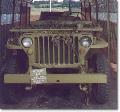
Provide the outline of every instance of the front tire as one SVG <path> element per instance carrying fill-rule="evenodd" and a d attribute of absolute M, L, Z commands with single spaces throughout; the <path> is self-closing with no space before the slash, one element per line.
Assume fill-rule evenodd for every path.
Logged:
<path fill-rule="evenodd" d="M 104 55 L 100 55 L 96 57 L 96 66 L 97 70 L 95 70 L 99 73 L 105 73 L 107 76 L 107 80 L 108 82 L 104 84 L 92 84 L 92 99 L 98 104 L 102 104 L 106 103 L 109 99 L 110 88 L 110 84 L 109 80 L 110 82 L 109 78 L 110 76 L 109 67 L 106 57 Z"/>
<path fill-rule="evenodd" d="M 1 91 L 2 97 L 2 102 L 6 104 L 14 104 L 19 103 L 20 99 L 21 101 L 21 96 L 23 95 L 23 91 L 24 91 L 22 86 L 18 84 L 5 84 L 4 81 L 4 74 L 2 75 L 1 76 L 3 80 L 2 81 L 2 87 Z M 8 60 L 7 63 L 7 68 L 6 73 L 10 74 L 14 74 L 17 73 L 17 66 L 16 57 L 14 56 Z"/>

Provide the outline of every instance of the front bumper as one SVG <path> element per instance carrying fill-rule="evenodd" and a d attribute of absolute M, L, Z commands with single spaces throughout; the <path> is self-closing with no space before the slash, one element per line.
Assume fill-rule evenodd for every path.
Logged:
<path fill-rule="evenodd" d="M 87 73 L 83 74 L 48 74 L 44 76 L 43 75 L 40 79 L 38 78 L 36 82 L 34 81 L 33 80 L 33 76 L 32 76 L 28 74 L 5 74 L 4 77 L 4 83 L 13 83 L 28 84 L 34 84 L 32 85 L 37 84 L 52 84 L 67 83 L 65 84 L 69 83 L 67 84 L 71 83 L 75 84 L 76 83 L 107 83 L 107 76 L 106 74 L 98 73 L 94 74 L 90 73 Z M 35 76 L 34 78 L 36 78 Z"/>

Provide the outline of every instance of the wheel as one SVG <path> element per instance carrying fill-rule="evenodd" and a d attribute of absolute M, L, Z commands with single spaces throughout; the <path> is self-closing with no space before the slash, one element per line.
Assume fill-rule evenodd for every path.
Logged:
<path fill-rule="evenodd" d="M 98 104 L 103 104 L 107 102 L 109 98 L 110 88 L 110 81 L 109 83 L 110 80 L 109 79 L 110 75 L 108 63 L 106 57 L 104 55 L 100 55 L 96 57 L 96 66 L 97 70 L 95 70 L 99 73 L 106 73 L 107 75 L 107 81 L 109 81 L 105 84 L 92 84 L 92 91 L 91 96 L 92 94 L 92 99 Z"/>
<path fill-rule="evenodd" d="M 3 74 L 1 70 L 2 66 L 0 69 L 0 104 L 2 101 L 2 83 L 3 79 L 2 74 Z M 2 65 L 1 62 L 0 65 Z"/>
<path fill-rule="evenodd" d="M 4 79 L 3 81 L 4 77 L 4 72 L 0 77 L 2 79 L 1 84 L 1 92 L 2 102 L 6 104 L 15 104 L 19 102 L 21 98 L 22 95 L 23 97 L 23 90 L 24 92 L 23 86 L 22 86 L 18 84 L 4 84 Z M 10 58 L 7 62 L 7 68 L 6 73 L 8 73 L 13 74 L 17 72 L 16 61 L 16 57 L 14 57 Z"/>

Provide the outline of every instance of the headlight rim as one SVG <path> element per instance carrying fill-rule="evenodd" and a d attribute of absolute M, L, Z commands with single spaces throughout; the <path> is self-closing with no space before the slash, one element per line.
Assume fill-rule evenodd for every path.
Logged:
<path fill-rule="evenodd" d="M 33 41 L 31 37 L 25 37 L 21 39 L 21 43 L 23 47 L 28 48 L 29 48 L 33 45 Z M 23 42 L 24 40 L 25 39 L 30 39 L 31 41 L 31 45 L 29 46 L 25 46 Z"/>
<path fill-rule="evenodd" d="M 92 44 L 92 40 L 90 36 L 84 35 L 86 36 L 82 36 L 79 41 L 81 46 L 86 47 L 86 48 L 91 46 Z M 84 42 L 86 42 L 84 41 L 88 42 L 89 45 L 88 46 L 84 46 L 83 43 Z"/>

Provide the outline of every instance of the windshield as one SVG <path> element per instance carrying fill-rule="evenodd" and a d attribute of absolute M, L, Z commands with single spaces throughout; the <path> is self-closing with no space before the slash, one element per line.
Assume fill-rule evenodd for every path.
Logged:
<path fill-rule="evenodd" d="M 77 16 L 79 11 L 80 12 L 81 12 L 80 5 L 80 0 L 69 0 L 71 1 L 67 0 L 33 0 L 31 11 L 31 21 L 35 21 L 38 20 L 42 13 L 43 15 L 43 12 L 54 12 L 52 13 L 51 13 L 51 17 L 53 14 L 60 15 L 62 14 L 59 12 L 71 12 L 70 14 L 73 16 Z M 76 12 L 78 13 L 75 13 Z"/>

